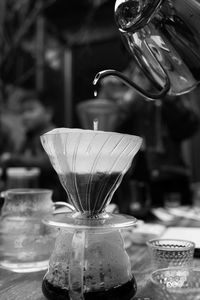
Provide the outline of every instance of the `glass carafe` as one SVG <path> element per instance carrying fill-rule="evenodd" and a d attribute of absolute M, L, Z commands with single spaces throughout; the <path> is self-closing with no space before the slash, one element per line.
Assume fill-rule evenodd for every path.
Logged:
<path fill-rule="evenodd" d="M 106 209 L 112 198 L 124 175 L 129 168 L 133 158 L 139 149 L 142 141 L 140 137 L 109 132 L 76 129 L 58 128 L 44 134 L 41 138 L 42 144 L 49 157 L 54 168 L 58 174 L 61 182 L 67 193 L 70 202 L 74 208 L 71 212 L 55 214 L 44 219 L 43 223 L 60 228 L 53 252 L 50 259 L 49 268 L 44 278 L 42 286 L 44 295 L 49 299 L 73 299 L 126 300 L 131 299 L 136 292 L 136 284 L 134 276 L 131 271 L 131 265 L 124 246 L 124 242 L 120 232 L 121 228 L 136 225 L 136 218 L 124 215 L 108 213 Z"/>
<path fill-rule="evenodd" d="M 130 299 L 136 294 L 136 284 L 135 279 L 131 271 L 131 265 L 127 254 L 124 247 L 124 243 L 120 231 L 115 229 L 105 230 L 85 230 L 81 232 L 78 230 L 67 230 L 61 229 L 60 233 L 56 241 L 55 248 L 50 259 L 49 269 L 43 281 L 42 289 L 45 296 L 49 299 L 100 299 L 119 300 Z M 78 296 L 81 298 L 76 298 Z"/>
<path fill-rule="evenodd" d="M 32 272 L 47 269 L 49 258 L 55 242 L 56 230 L 45 225 L 42 221 L 45 215 L 53 212 L 52 191 L 45 189 L 31 189 L 27 188 L 23 189 L 17 188 L 19 189 L 11 189 L 4 192 L 4 202 L 1 213 L 0 220 L 0 267 L 16 272 Z"/>

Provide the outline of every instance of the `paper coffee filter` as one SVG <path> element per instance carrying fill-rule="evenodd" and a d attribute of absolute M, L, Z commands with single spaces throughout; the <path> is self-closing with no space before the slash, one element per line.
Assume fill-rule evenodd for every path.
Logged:
<path fill-rule="evenodd" d="M 44 134 L 41 138 L 42 145 L 47 153 L 56 172 L 63 175 L 70 172 L 82 174 L 100 172 L 121 172 L 125 173 L 129 167 L 134 156 L 140 148 L 142 141 L 141 137 L 111 132 L 98 131 L 78 129 L 58 128 Z"/>

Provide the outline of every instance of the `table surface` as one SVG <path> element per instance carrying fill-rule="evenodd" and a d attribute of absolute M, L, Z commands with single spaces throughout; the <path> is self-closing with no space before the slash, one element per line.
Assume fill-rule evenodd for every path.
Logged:
<path fill-rule="evenodd" d="M 46 300 L 42 293 L 41 286 L 42 280 L 44 275 L 46 271 L 37 272 L 33 273 L 19 274 L 4 270 L 0 270 L 0 300 Z M 137 294 L 133 299 L 138 300 L 153 300 L 152 289 L 149 280 L 150 275 L 152 270 L 151 268 L 148 251 L 146 245 L 138 245 L 133 243 L 127 250 L 130 257 L 132 269 L 136 279 L 138 287 Z M 182 218 L 177 221 L 176 226 L 200 226 L 200 222 L 192 222 L 189 220 L 185 220 Z M 200 259 L 194 259 L 194 266 L 200 266 Z"/>

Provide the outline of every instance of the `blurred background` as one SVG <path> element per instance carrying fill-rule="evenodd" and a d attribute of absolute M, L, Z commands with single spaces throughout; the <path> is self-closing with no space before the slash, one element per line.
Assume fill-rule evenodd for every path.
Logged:
<path fill-rule="evenodd" d="M 168 97 L 153 102 L 143 98 L 116 80 L 111 78 L 104 80 L 98 88 L 98 96 L 94 100 L 94 88 L 92 83 L 96 73 L 105 69 L 115 69 L 123 72 L 138 83 L 151 89 L 151 87 L 137 68 L 134 60 L 123 46 L 114 18 L 114 0 L 75 0 L 71 1 L 59 0 L 0 0 L 0 116 L 0 154 L 1 190 L 12 188 L 29 186 L 51 188 L 54 192 L 54 201 L 67 199 L 63 189 L 41 146 L 39 138 L 41 134 L 55 127 L 75 127 L 92 129 L 93 119 L 98 117 L 99 129 L 139 135 L 143 137 L 143 145 L 136 158 L 130 171 L 124 179 L 113 199 L 119 206 L 120 211 L 144 217 L 148 214 L 151 207 L 170 205 L 191 205 L 194 201 L 194 194 L 197 202 L 200 178 L 200 133 L 199 129 L 200 113 L 199 88 L 181 97 Z"/>

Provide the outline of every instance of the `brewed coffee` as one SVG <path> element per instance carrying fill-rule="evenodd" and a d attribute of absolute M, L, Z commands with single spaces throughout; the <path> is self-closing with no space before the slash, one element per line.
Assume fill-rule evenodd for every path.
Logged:
<path fill-rule="evenodd" d="M 91 215 L 95 215 L 101 213 L 103 208 L 105 208 L 105 203 L 109 201 L 109 197 L 112 192 L 112 188 L 116 187 L 116 183 L 118 182 L 121 177 L 121 173 L 116 172 L 111 174 L 98 172 L 94 173 L 86 174 L 81 174 L 75 173 L 71 173 L 65 174 L 58 174 L 61 182 L 65 188 L 72 203 L 76 205 L 76 209 L 81 212 L 90 212 Z"/>
<path fill-rule="evenodd" d="M 106 290 L 93 291 L 84 293 L 84 299 L 87 300 L 130 300 L 135 294 L 137 289 L 136 284 L 134 277 L 131 280 L 123 284 Z M 70 300 L 69 293 L 68 289 L 63 289 L 59 287 L 56 287 L 50 283 L 45 279 L 44 278 L 42 285 L 42 290 L 47 299 L 52 300 Z"/>

